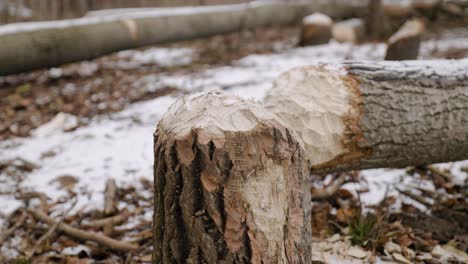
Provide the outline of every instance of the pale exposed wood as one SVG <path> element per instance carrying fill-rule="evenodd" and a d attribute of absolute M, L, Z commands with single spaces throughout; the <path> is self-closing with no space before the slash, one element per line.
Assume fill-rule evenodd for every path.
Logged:
<path fill-rule="evenodd" d="M 366 33 L 365 24 L 365 20 L 357 18 L 347 20 L 341 21 L 335 24 L 332 29 L 332 34 L 334 39 L 340 42 L 350 42 L 357 43 L 362 42 L 365 38 L 365 31 Z"/>
<path fill-rule="evenodd" d="M 385 60 L 412 60 L 417 59 L 419 52 L 420 44 L 422 35 L 425 29 L 424 23 L 418 19 L 414 19 L 408 21 L 393 35 L 389 38 L 387 45 L 388 45 Z"/>
<path fill-rule="evenodd" d="M 433 62 L 347 62 L 337 65 L 302 67 L 289 71 L 278 78 L 262 104 L 215 92 L 186 96 L 172 105 L 159 124 L 155 136 L 155 197 L 155 209 L 153 231 L 155 261 L 162 263 L 310 263 L 310 198 L 307 172 L 321 173 L 354 169 L 385 167 L 398 167 L 468 159 L 468 60 L 442 61 Z"/>
<path fill-rule="evenodd" d="M 401 167 L 459 160 L 468 158 L 468 59 L 458 60 L 388 62 L 345 62 L 336 69 L 332 67 L 305 67 L 293 70 L 280 77 L 266 99 L 265 106 L 277 115 L 286 127 L 294 127 L 293 136 L 304 147 L 306 156 L 311 162 L 314 171 L 336 171 L 342 169 L 358 169 L 380 167 Z"/>
<path fill-rule="evenodd" d="M 302 46 L 316 45 L 328 43 L 331 38 L 331 30 L 333 23 L 332 19 L 328 16 L 324 14 L 316 13 L 305 17 L 302 22 L 301 35 L 299 45 Z"/>

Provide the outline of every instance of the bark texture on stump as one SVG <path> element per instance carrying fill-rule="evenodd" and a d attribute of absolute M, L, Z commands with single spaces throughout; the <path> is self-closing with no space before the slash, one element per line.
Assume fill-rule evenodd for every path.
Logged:
<path fill-rule="evenodd" d="M 291 135 L 290 131 L 279 123 L 258 104 L 213 92 L 203 95 L 194 95 L 179 101 L 172 106 L 161 122 L 155 135 L 155 184 L 154 255 L 155 263 L 310 263 L 311 232 L 310 227 L 310 201 L 306 173 L 308 167 L 303 156 L 303 152 Z"/>
<path fill-rule="evenodd" d="M 262 104 L 215 92 L 192 95 L 177 101 L 159 123 L 155 136 L 155 168 L 154 262 L 162 263 L 311 263 L 310 254 L 310 196 L 307 172 L 322 173 L 351 169 L 386 167 L 400 167 L 468 159 L 468 59 L 462 60 L 387 62 L 348 62 L 338 65 L 302 67 L 290 71 L 279 77 Z"/>
<path fill-rule="evenodd" d="M 393 35 L 389 38 L 387 50 L 385 60 L 413 60 L 418 58 L 419 51 L 422 34 L 424 33 L 425 28 L 424 24 L 421 20 L 417 19 L 413 19 L 408 21 Z"/>

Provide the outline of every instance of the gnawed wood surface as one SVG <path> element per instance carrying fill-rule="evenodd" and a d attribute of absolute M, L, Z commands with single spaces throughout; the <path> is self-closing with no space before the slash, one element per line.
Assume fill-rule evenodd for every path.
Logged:
<path fill-rule="evenodd" d="M 155 166 L 154 263 L 310 263 L 310 196 L 307 178 L 308 171 L 327 172 L 354 169 L 384 167 L 398 167 L 464 159 L 468 158 L 468 60 L 455 61 L 367 62 L 347 62 L 332 66 L 300 67 L 280 76 L 262 104 L 215 92 L 187 96 L 172 105 L 159 124 L 155 136 Z"/>

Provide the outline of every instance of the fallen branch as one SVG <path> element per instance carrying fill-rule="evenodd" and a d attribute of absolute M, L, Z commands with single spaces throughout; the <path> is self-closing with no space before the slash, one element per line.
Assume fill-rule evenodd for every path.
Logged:
<path fill-rule="evenodd" d="M 433 207 L 432 206 L 432 204 L 424 199 L 424 198 L 408 191 L 400 189 L 401 188 L 396 188 L 397 191 L 406 196 L 414 200 L 419 203 L 424 205 L 429 208 Z"/>
<path fill-rule="evenodd" d="M 137 245 L 127 243 L 115 240 L 106 236 L 102 235 L 92 232 L 84 231 L 64 223 L 58 223 L 56 230 L 60 231 L 69 236 L 80 240 L 96 242 L 98 244 L 116 251 L 120 251 L 124 252 L 135 251 L 139 248 Z M 51 218 L 39 210 L 35 209 L 27 209 L 28 213 L 29 213 L 35 218 L 49 225 L 54 225 L 58 222 Z"/>
<path fill-rule="evenodd" d="M 26 219 L 27 214 L 26 213 L 23 209 L 22 212 L 17 222 L 11 227 L 4 231 L 0 233 L 0 248 L 4 242 L 23 224 Z"/>
<path fill-rule="evenodd" d="M 337 193 L 340 189 L 342 185 L 348 182 L 347 179 L 347 175 L 343 174 L 336 179 L 334 179 L 332 183 L 324 188 L 320 189 L 311 188 L 311 200 L 322 200 L 327 199 L 331 197 Z"/>
<path fill-rule="evenodd" d="M 448 182 L 452 182 L 453 180 L 453 175 L 452 175 L 449 173 L 447 173 L 431 165 L 429 166 L 425 166 L 425 168 L 431 172 L 431 173 L 439 176 L 443 178 Z"/>
<path fill-rule="evenodd" d="M 40 204 L 39 208 L 40 208 L 42 212 L 47 213 L 48 211 L 49 206 L 47 202 L 48 198 L 44 193 L 38 192 L 28 192 L 24 193 L 21 193 L 17 194 L 15 198 L 21 200 L 28 201 L 31 199 L 37 198 L 40 200 Z"/>
<path fill-rule="evenodd" d="M 142 211 L 141 207 L 134 212 L 125 211 L 118 215 L 113 216 L 101 219 L 88 222 L 81 225 L 81 227 L 88 228 L 95 228 L 104 227 L 107 225 L 113 225 L 111 226 L 119 225 L 126 221 L 131 215 L 135 215 Z"/>
<path fill-rule="evenodd" d="M 68 214 L 72 208 L 76 205 L 77 201 L 77 199 L 75 199 L 72 205 L 64 212 L 59 220 L 54 224 L 52 226 L 46 233 L 42 235 L 31 250 L 26 253 L 26 258 L 29 259 L 34 255 L 37 250 L 38 247 L 48 238 L 54 233 L 60 223 L 62 223 L 64 219 Z"/>

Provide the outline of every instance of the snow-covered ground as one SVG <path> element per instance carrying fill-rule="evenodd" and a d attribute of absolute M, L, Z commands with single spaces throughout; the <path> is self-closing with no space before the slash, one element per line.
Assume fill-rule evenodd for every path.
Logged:
<path fill-rule="evenodd" d="M 28 174 L 20 184 L 21 187 L 43 192 L 53 199 L 59 197 L 63 193 L 54 182 L 56 178 L 65 175 L 72 175 L 79 180 L 74 189 L 79 194 L 79 204 L 90 207 L 102 207 L 104 184 L 108 178 L 115 178 L 120 185 L 132 183 L 142 177 L 152 180 L 153 152 L 153 133 L 160 118 L 176 97 L 172 96 L 165 96 L 148 101 L 133 104 L 123 111 L 113 114 L 96 117 L 88 125 L 69 132 L 64 132 L 64 126 L 74 122 L 74 116 L 62 115 L 37 130 L 32 137 L 0 142 L 0 161 L 20 157 L 38 164 L 39 168 Z M 169 75 L 159 74 L 143 76 L 141 80 L 151 91 L 169 85 L 190 93 L 218 89 L 247 98 L 261 100 L 271 86 L 272 82 L 279 74 L 294 67 L 347 59 L 375 60 L 384 58 L 385 44 L 369 44 L 357 46 L 332 42 L 326 45 L 311 47 L 290 49 L 281 53 L 265 55 L 250 55 L 234 63 L 230 66 L 220 67 L 182 75 Z M 404 178 L 404 170 L 391 170 L 379 169 L 362 171 L 370 191 L 360 195 L 366 203 L 374 203 L 383 197 L 386 186 L 401 183 L 407 184 L 409 180 Z M 468 37 L 456 40 L 429 41 L 422 45 L 421 58 L 431 58 L 430 54 L 435 49 L 441 51 L 456 47 L 468 47 Z M 139 63 L 160 63 L 156 48 L 147 53 L 140 53 L 136 51 L 127 51 L 119 55 Z M 21 204 L 11 195 L 0 195 L 0 212 L 6 214 Z M 452 167 L 452 171 L 463 182 L 468 175 L 460 170 L 461 165 L 468 165 L 467 161 L 442 165 Z M 5 182 L 2 186 L 0 192 L 11 190 L 15 187 L 8 185 L 8 175 L 0 173 L 0 181 Z M 175 57 L 171 64 L 185 64 L 185 56 Z M 361 188 L 361 186 L 349 185 L 349 189 Z M 179 54 L 173 50 L 164 50 L 164 52 Z M 188 50 L 183 50 L 187 54 L 193 54 Z"/>

